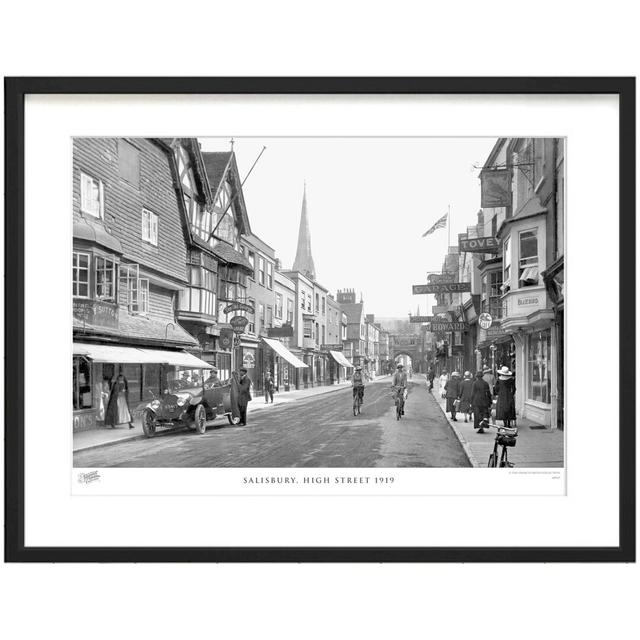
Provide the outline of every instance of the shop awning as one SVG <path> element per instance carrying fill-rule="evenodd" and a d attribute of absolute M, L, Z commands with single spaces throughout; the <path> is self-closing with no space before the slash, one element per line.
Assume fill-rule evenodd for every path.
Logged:
<path fill-rule="evenodd" d="M 140 349 L 132 347 L 125 347 L 110 345 L 105 345 L 73 342 L 73 354 L 77 356 L 85 356 L 94 362 L 103 363 L 130 364 L 165 364 L 190 368 L 212 368 L 212 365 L 186 352 L 145 349 Z"/>
<path fill-rule="evenodd" d="M 354 365 L 348 361 L 346 357 L 339 351 L 330 351 L 330 353 L 336 362 L 342 366 L 353 369 Z"/>
<path fill-rule="evenodd" d="M 280 342 L 274 339 L 262 338 L 264 342 L 278 354 L 295 367 L 298 368 L 305 368 L 309 366 L 294 355 Z"/>
<path fill-rule="evenodd" d="M 154 350 L 147 350 L 143 350 L 153 362 L 194 369 L 201 368 L 211 369 L 214 366 L 187 352 L 178 352 Z"/>

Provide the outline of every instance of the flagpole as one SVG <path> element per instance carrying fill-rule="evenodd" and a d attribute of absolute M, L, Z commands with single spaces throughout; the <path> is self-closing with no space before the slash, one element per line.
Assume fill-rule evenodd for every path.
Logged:
<path fill-rule="evenodd" d="M 450 217 L 451 219 L 450 210 L 450 205 L 448 205 L 447 226 L 448 235 L 447 250 L 446 252 L 448 253 L 450 244 Z"/>

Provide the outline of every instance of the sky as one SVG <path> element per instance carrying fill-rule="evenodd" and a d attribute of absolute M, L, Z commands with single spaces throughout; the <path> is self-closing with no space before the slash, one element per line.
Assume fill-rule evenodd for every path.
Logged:
<path fill-rule="evenodd" d="M 245 177 L 262 148 L 266 149 L 243 187 L 244 195 L 252 231 L 274 249 L 284 268 L 292 267 L 295 256 L 304 185 L 307 190 L 307 206 L 317 281 L 335 295 L 337 289 L 352 288 L 364 298 L 366 312 L 385 317 L 406 317 L 410 311 L 415 314 L 419 304 L 421 315 L 430 314 L 433 297 L 412 295 L 412 284 L 425 284 L 428 272 L 440 271 L 447 248 L 447 228 L 440 229 L 425 238 L 420 237 L 451 207 L 450 245 L 457 245 L 457 235 L 476 222 L 481 199 L 478 167 L 487 159 L 496 138 L 284 138 L 233 138 L 241 179 Z M 229 151 L 231 135 L 227 138 L 201 138 L 202 151 Z"/>

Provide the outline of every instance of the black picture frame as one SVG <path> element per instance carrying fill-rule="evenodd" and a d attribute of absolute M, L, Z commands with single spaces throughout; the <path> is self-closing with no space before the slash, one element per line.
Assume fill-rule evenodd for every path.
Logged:
<path fill-rule="evenodd" d="M 636 533 L 635 340 L 635 165 L 635 78 L 627 77 L 192 77 L 5 77 L 5 509 L 5 561 L 15 562 L 634 562 Z M 619 273 L 621 307 L 619 317 L 620 353 L 620 413 L 619 482 L 619 545 L 610 547 L 268 547 L 205 548 L 166 547 L 26 547 L 24 537 L 24 452 L 24 319 L 24 269 L 25 247 L 24 223 L 25 97 L 30 94 L 511 94 L 615 94 L 619 97 L 620 234 Z"/>

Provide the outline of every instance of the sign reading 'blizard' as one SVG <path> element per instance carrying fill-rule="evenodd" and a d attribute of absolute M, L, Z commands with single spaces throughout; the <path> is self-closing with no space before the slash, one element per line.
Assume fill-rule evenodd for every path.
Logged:
<path fill-rule="evenodd" d="M 484 237 L 480 238 L 475 238 L 459 239 L 459 250 L 462 252 L 495 253 L 499 252 L 500 244 L 499 240 L 494 237 Z"/>
<path fill-rule="evenodd" d="M 432 322 L 429 326 L 429 330 L 432 332 L 443 331 L 447 332 L 450 331 L 465 331 L 468 327 L 467 323 L 463 322 Z"/>
<path fill-rule="evenodd" d="M 418 285 L 413 285 L 413 294 L 427 294 L 446 293 L 471 292 L 471 282 L 460 282 L 454 283 L 438 283 Z"/>

